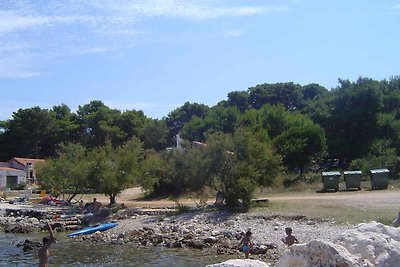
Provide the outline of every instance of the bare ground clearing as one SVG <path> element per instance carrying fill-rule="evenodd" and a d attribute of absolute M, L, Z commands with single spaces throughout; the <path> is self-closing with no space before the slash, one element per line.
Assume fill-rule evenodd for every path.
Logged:
<path fill-rule="evenodd" d="M 344 191 L 333 193 L 301 193 L 278 193 L 262 195 L 258 196 L 268 198 L 272 202 L 322 202 L 333 203 L 339 206 L 354 206 L 359 205 L 376 208 L 378 207 L 391 208 L 395 209 L 400 208 L 400 190 L 392 190 L 361 191 Z M 159 199 L 148 201 L 143 200 L 144 192 L 138 187 L 123 190 L 117 199 L 117 202 L 122 203 L 128 206 L 137 207 L 157 207 L 174 206 L 175 202 L 170 199 Z M 195 198 L 183 198 L 178 202 L 185 205 L 194 206 L 200 201 Z M 107 196 L 95 194 L 97 195 L 87 195 L 84 197 L 84 201 L 90 201 L 94 196 L 104 203 L 108 202 Z M 210 197 L 207 202 L 208 204 L 212 204 L 215 199 Z"/>

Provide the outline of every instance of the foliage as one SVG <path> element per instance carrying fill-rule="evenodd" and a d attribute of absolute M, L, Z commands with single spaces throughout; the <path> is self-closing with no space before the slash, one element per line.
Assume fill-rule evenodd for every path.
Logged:
<path fill-rule="evenodd" d="M 386 140 L 387 141 L 376 140 L 370 152 L 366 157 L 353 160 L 350 165 L 349 168 L 353 170 L 361 170 L 364 174 L 368 174 L 371 169 L 378 169 L 387 168 L 389 171 L 389 177 L 396 179 L 400 178 L 398 174 L 400 169 L 400 159 L 395 152 L 394 148 L 390 148 L 390 141 Z"/>
<path fill-rule="evenodd" d="M 43 187 L 49 191 L 54 192 L 56 195 L 67 196 L 66 199 L 69 203 L 77 194 L 82 193 L 88 188 L 89 163 L 86 149 L 82 145 L 69 144 L 61 146 L 58 152 L 58 159 L 50 159 L 37 165 L 37 176 L 39 177 Z"/>
<path fill-rule="evenodd" d="M 313 123 L 309 120 L 304 120 L 304 123 L 298 126 L 292 127 L 278 135 L 273 141 L 278 152 L 284 156 L 283 162 L 287 166 L 289 170 L 299 169 L 299 177 L 302 177 L 306 167 L 310 166 L 313 161 L 318 161 L 325 155 L 326 149 L 325 138 L 324 133 L 320 126 Z"/>
<path fill-rule="evenodd" d="M 184 105 L 170 112 L 165 120 L 167 125 L 169 128 L 169 138 L 170 140 L 178 134 L 181 130 L 185 124 L 191 120 L 194 115 L 200 118 L 204 118 L 208 110 L 208 106 L 202 104 L 194 103 L 192 104 L 187 101 Z"/>
<path fill-rule="evenodd" d="M 267 143 L 263 142 L 258 139 L 247 130 L 239 128 L 232 137 L 219 134 L 213 135 L 209 137 L 210 148 L 208 150 L 211 160 L 210 173 L 216 178 L 212 181 L 216 188 L 224 193 L 227 205 L 231 207 L 236 207 L 241 202 L 244 209 L 248 209 L 256 187 L 259 186 L 267 186 L 272 185 L 275 179 L 280 175 L 281 169 L 280 165 L 281 161 L 279 156 L 273 153 L 271 146 Z"/>
<path fill-rule="evenodd" d="M 24 183 L 20 183 L 11 188 L 13 190 L 23 190 L 27 188 L 27 184 L 23 182 Z"/>
<path fill-rule="evenodd" d="M 89 180 L 91 187 L 96 189 L 99 192 L 109 196 L 110 200 L 110 204 L 115 204 L 117 195 L 124 189 L 135 184 L 140 176 L 140 163 L 143 158 L 143 151 L 141 142 L 138 139 L 134 138 L 120 147 L 113 148 L 110 141 L 106 142 L 105 146 L 94 149 L 89 155 L 91 159 L 90 166 Z"/>
<path fill-rule="evenodd" d="M 180 107 L 170 112 L 166 118 L 156 120 L 146 117 L 142 111 L 130 110 L 122 111 L 108 107 L 103 102 L 95 100 L 78 107 L 77 112 L 71 112 L 70 108 L 63 104 L 47 109 L 36 107 L 16 110 L 8 121 L 0 121 L 0 161 L 6 161 L 13 157 L 48 158 L 48 172 L 53 174 L 46 182 L 60 180 L 60 184 L 69 188 L 81 187 L 72 182 L 76 178 L 67 178 L 73 175 L 54 162 L 58 157 L 66 159 L 63 143 L 79 144 L 85 150 L 114 155 L 117 148 L 133 138 L 141 142 L 140 147 L 147 150 L 143 161 L 135 165 L 135 170 L 140 170 L 140 184 L 150 192 L 167 193 L 178 195 L 184 192 L 201 190 L 201 186 L 210 185 L 215 186 L 223 180 L 225 175 L 244 176 L 233 181 L 242 184 L 241 188 L 249 188 L 248 192 L 259 183 L 247 183 L 248 177 L 253 177 L 252 157 L 238 159 L 235 150 L 246 146 L 236 143 L 238 132 L 248 131 L 250 138 L 275 150 L 287 171 L 301 174 L 321 158 L 340 159 L 340 168 L 346 168 L 346 162 L 358 163 L 366 168 L 390 166 L 393 177 L 397 177 L 399 170 L 396 161 L 400 151 L 400 76 L 380 81 L 362 77 L 354 82 L 339 79 L 339 87 L 329 90 L 317 84 L 300 85 L 293 83 L 260 84 L 243 91 L 231 91 L 226 99 L 211 107 L 202 104 L 186 102 Z M 185 150 L 165 153 L 165 148 L 176 143 L 175 137 L 178 133 L 189 141 L 199 141 L 207 143 L 207 148 L 199 150 L 186 145 Z M 234 164 L 226 166 L 226 151 L 235 152 Z M 86 157 L 84 163 L 90 165 L 92 158 Z M 88 171 L 91 166 L 77 166 Z M 103 146 L 110 146 L 108 153 Z M 62 178 L 55 176 L 65 172 Z M 234 195 L 240 194 L 238 189 Z"/>
<path fill-rule="evenodd" d="M 139 135 L 141 140 L 143 144 L 143 149 L 153 149 L 157 151 L 161 151 L 161 150 L 165 149 L 168 143 L 167 136 L 168 138 L 168 128 L 164 120 L 157 120 L 147 119 L 144 124 Z"/>
<path fill-rule="evenodd" d="M 377 115 L 383 105 L 382 98 L 382 84 L 374 80 L 363 78 L 359 78 L 354 84 L 346 80 L 340 80 L 340 87 L 334 91 L 335 97 L 333 101 L 333 110 L 328 128 L 326 130 L 328 141 L 329 151 L 332 156 L 336 158 L 346 158 L 350 160 L 366 156 L 373 141 L 377 136 L 379 131 Z"/>
<path fill-rule="evenodd" d="M 41 156 L 49 156 L 54 155 L 56 148 L 55 141 L 57 138 L 57 126 L 53 116 L 46 109 L 42 109 L 38 107 L 26 109 L 19 109 L 18 111 L 13 113 L 13 119 L 8 121 L 5 126 L 2 141 L 3 141 L 1 150 L 6 154 L 1 156 L 8 158 L 9 159 L 17 155 L 26 157 L 37 158 Z"/>

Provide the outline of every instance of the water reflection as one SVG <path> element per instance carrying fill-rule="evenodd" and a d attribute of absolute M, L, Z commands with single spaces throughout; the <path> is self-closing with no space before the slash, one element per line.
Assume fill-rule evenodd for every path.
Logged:
<path fill-rule="evenodd" d="M 195 267 L 220 262 L 227 259 L 232 258 L 232 256 L 205 255 L 201 251 L 185 249 L 171 250 L 173 249 L 147 247 L 143 248 L 138 248 L 131 245 L 111 245 L 76 242 L 61 235 L 57 236 L 58 242 L 51 247 L 50 252 L 50 266 L 146 266 L 150 267 L 154 266 Z M 39 235 L 24 235 L 0 234 L 0 266 L 36 266 L 38 262 L 37 251 L 24 253 L 21 248 L 16 247 L 17 243 L 22 242 L 26 239 L 39 241 L 43 237 Z"/>

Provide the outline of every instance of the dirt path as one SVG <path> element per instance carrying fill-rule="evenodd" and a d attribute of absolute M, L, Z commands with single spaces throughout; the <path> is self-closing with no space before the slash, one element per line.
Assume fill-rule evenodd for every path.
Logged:
<path fill-rule="evenodd" d="M 307 202 L 311 201 L 330 202 L 334 202 L 340 205 L 353 205 L 372 206 L 376 207 L 383 206 L 387 208 L 400 209 L 400 190 L 388 189 L 390 190 L 385 190 L 367 191 L 363 190 L 359 191 L 344 191 L 333 193 L 281 193 L 267 194 L 263 197 L 269 198 L 270 202 Z M 144 195 L 142 189 L 137 187 L 124 190 L 117 199 L 117 203 L 123 203 L 127 206 L 132 207 L 168 207 L 176 205 L 174 201 L 169 199 L 163 199 L 148 201 L 141 200 Z M 97 197 L 100 202 L 107 203 L 109 201 L 107 197 L 103 195 L 86 195 L 83 201 L 91 201 L 92 197 Z M 183 205 L 194 206 L 200 201 L 197 199 L 182 199 L 178 202 Z M 206 203 L 211 204 L 216 200 L 210 198 Z"/>

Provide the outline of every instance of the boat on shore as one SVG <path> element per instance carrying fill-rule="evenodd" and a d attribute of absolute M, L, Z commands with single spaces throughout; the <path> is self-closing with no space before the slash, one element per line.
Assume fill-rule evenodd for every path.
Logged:
<path fill-rule="evenodd" d="M 90 234 L 94 233 L 98 231 L 105 231 L 112 228 L 117 226 L 119 224 L 117 223 L 103 223 L 105 224 L 101 224 L 90 227 L 87 227 L 73 232 L 67 235 L 69 237 L 77 236 L 82 235 Z"/>

